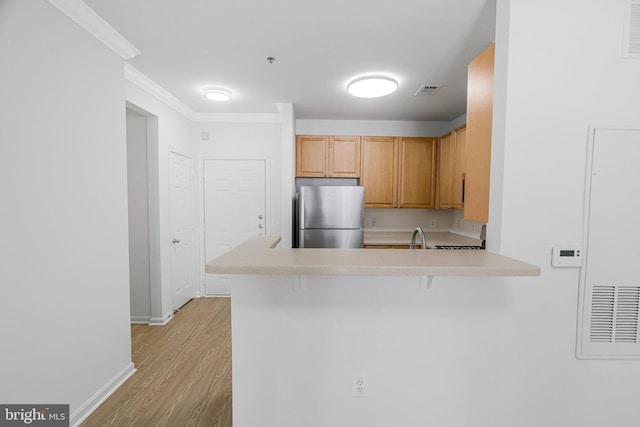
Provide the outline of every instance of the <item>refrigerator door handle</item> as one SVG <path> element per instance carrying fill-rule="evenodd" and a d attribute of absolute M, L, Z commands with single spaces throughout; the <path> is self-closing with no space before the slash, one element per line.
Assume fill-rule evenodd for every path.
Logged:
<path fill-rule="evenodd" d="M 304 217 L 304 208 L 305 204 L 304 199 L 304 191 L 300 191 L 298 195 L 298 213 L 297 211 L 298 219 L 298 228 L 303 229 L 305 228 Z"/>

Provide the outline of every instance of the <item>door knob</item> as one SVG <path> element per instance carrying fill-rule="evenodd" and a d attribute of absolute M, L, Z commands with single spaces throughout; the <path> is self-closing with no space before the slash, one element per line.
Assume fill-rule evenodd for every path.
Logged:
<path fill-rule="evenodd" d="M 258 227 L 260 229 L 264 228 L 263 227 L 263 224 L 259 224 Z"/>
<path fill-rule="evenodd" d="M 261 213 L 259 216 L 258 214 L 258 219 L 263 219 L 263 215 Z"/>
<path fill-rule="evenodd" d="M 180 243 L 180 240 L 175 238 L 172 240 L 173 245 L 174 244 Z"/>

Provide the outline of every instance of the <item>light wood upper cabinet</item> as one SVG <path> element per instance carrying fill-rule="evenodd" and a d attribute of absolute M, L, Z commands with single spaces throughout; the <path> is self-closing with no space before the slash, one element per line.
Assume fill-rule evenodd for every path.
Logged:
<path fill-rule="evenodd" d="M 392 137 L 362 137 L 362 157 L 361 184 L 365 189 L 365 207 L 386 208 L 392 208 L 397 206 L 398 138 Z"/>
<path fill-rule="evenodd" d="M 491 144 L 492 132 L 494 63 L 495 47 L 493 43 L 476 58 L 469 63 L 468 70 L 466 143 L 466 171 L 464 216 L 466 220 L 488 223 L 489 201 Z"/>
<path fill-rule="evenodd" d="M 434 208 L 435 162 L 435 138 L 362 137 L 362 168 L 361 183 L 365 188 L 365 207 L 372 208 Z"/>
<path fill-rule="evenodd" d="M 438 174 L 438 209 L 451 209 L 453 204 L 452 189 L 452 181 L 451 177 L 452 171 L 453 149 L 453 142 L 455 135 L 451 133 L 440 137 L 437 143 L 438 161 L 437 159 Z"/>
<path fill-rule="evenodd" d="M 466 182 L 466 127 L 463 127 L 454 131 L 454 143 L 452 173 L 451 175 L 452 179 L 452 203 L 453 209 L 460 210 L 464 208 L 464 202 Z"/>
<path fill-rule="evenodd" d="M 361 161 L 361 137 L 332 136 L 329 140 L 329 177 L 360 177 Z"/>
<path fill-rule="evenodd" d="M 329 152 L 329 137 L 325 136 L 298 136 L 296 139 L 296 176 L 301 177 L 327 177 L 328 165 L 327 161 Z"/>
<path fill-rule="evenodd" d="M 452 209 L 459 210 L 463 209 L 464 202 L 466 163 L 466 128 L 462 127 L 438 139 L 438 159 L 437 163 L 438 171 L 438 202 L 437 207 L 440 209 Z"/>
<path fill-rule="evenodd" d="M 397 207 L 404 208 L 435 208 L 435 180 L 436 164 L 435 160 L 436 138 L 400 138 L 399 143 L 399 162 L 398 200 Z"/>
<path fill-rule="evenodd" d="M 360 137 L 324 136 L 311 136 L 301 135 L 296 137 L 296 176 L 301 177 L 360 177 L 360 157 L 361 153 L 360 144 Z"/>

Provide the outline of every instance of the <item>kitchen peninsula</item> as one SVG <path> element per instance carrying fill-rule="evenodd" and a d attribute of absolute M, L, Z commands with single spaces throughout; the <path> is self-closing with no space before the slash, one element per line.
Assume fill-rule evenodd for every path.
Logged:
<path fill-rule="evenodd" d="M 395 250 L 391 249 L 370 250 L 364 249 L 275 249 L 281 238 L 272 236 L 262 236 L 253 238 L 207 264 L 206 272 L 211 274 L 288 275 L 363 275 L 440 276 L 535 276 L 541 274 L 538 267 L 486 251 Z"/>
<path fill-rule="evenodd" d="M 363 425 L 373 427 L 395 425 L 418 425 L 414 414 L 427 398 L 445 407 L 455 401 L 457 393 L 465 393 L 471 377 L 484 381 L 486 372 L 470 372 L 464 358 L 482 354 L 481 348 L 494 342 L 494 333 L 483 328 L 489 323 L 498 330 L 506 315 L 509 296 L 508 276 L 518 276 L 518 286 L 534 283 L 540 273 L 539 267 L 486 251 L 398 249 L 278 249 L 279 236 L 254 237 L 206 265 L 207 274 L 231 274 L 233 396 L 233 425 L 246 426 L 256 425 L 285 427 Z M 483 320 L 468 322 L 469 317 Z M 424 422 L 434 414 L 425 414 Z"/>

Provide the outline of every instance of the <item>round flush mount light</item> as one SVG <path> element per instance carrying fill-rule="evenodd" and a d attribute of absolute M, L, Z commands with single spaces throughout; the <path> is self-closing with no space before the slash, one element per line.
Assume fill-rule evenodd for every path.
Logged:
<path fill-rule="evenodd" d="M 348 92 L 353 96 L 363 98 L 374 98 L 388 95 L 394 92 L 398 88 L 398 83 L 392 78 L 381 76 L 369 76 L 356 79 L 349 83 L 347 87 Z"/>
<path fill-rule="evenodd" d="M 231 92 L 228 90 L 220 88 L 211 88 L 204 91 L 204 96 L 208 99 L 214 101 L 221 102 L 225 102 L 231 100 L 232 96 Z"/>

